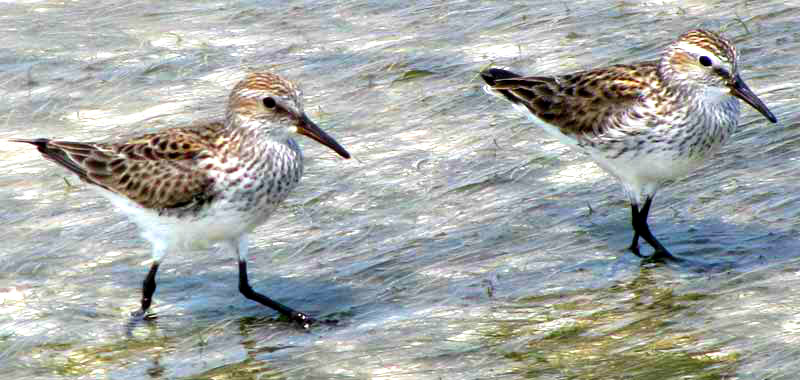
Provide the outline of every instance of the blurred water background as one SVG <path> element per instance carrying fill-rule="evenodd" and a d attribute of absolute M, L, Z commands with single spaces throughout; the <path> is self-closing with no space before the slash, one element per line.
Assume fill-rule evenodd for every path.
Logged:
<path fill-rule="evenodd" d="M 271 70 L 291 78 L 304 87 L 307 112 L 356 157 L 346 162 L 307 138 L 300 140 L 308 160 L 305 178 L 286 204 L 252 236 L 249 269 L 254 288 L 300 310 L 341 321 L 339 326 L 319 326 L 306 333 L 276 318 L 276 313 L 238 295 L 235 257 L 217 250 L 170 253 L 161 268 L 153 309 L 160 319 L 136 329 L 130 339 L 122 332 L 128 313 L 137 308 L 151 250 L 132 225 L 78 179 L 45 160 L 30 146 L 0 142 L 0 379 L 796 379 L 800 362 L 800 202 L 798 176 L 800 137 L 797 103 L 800 4 L 795 1 L 254 1 L 27 1 L 0 1 L 0 136 L 103 140 L 221 115 L 229 88 L 249 70 Z M 678 35 L 697 26 L 723 31 L 740 48 L 742 76 L 781 121 L 774 126 L 746 105 L 738 134 L 708 165 L 663 190 L 656 198 L 649 225 L 663 243 L 687 262 L 645 267 L 626 249 L 632 236 L 628 204 L 616 182 L 584 158 L 535 128 L 506 104 L 481 92 L 478 71 L 491 64 L 525 73 L 552 74 L 654 58 Z"/>

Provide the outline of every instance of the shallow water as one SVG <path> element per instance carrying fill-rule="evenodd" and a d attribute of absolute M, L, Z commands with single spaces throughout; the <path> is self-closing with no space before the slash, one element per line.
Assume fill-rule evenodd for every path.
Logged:
<path fill-rule="evenodd" d="M 346 162 L 307 138 L 300 141 L 309 160 L 302 184 L 269 222 L 253 233 L 249 269 L 253 288 L 312 315 L 341 320 L 339 327 L 319 326 L 306 333 L 276 319 L 275 313 L 239 296 L 235 262 L 231 254 L 215 250 L 171 253 L 160 270 L 154 304 L 159 320 L 124 336 L 125 316 L 137 307 L 150 252 L 135 228 L 90 189 L 25 145 L 0 143 L 0 345 L 0 379 L 102 378 L 285 379 L 794 379 L 800 362 L 800 255 L 797 162 L 800 135 L 795 104 L 800 6 L 782 1 L 395 2 L 373 1 L 325 2 L 45 2 L 0 2 L 0 137 L 46 137 L 101 140 L 219 115 L 230 87 L 248 70 L 274 70 L 302 84 L 308 113 L 356 157 Z M 610 64 L 654 58 L 665 44 L 694 26 L 724 31 L 740 48 L 743 77 L 781 121 L 775 126 L 747 107 L 739 131 L 710 164 L 663 190 L 656 199 L 649 223 L 663 243 L 688 262 L 646 267 L 626 249 L 631 237 L 628 206 L 617 184 L 589 161 L 539 131 L 504 103 L 482 93 L 477 72 L 491 63 L 527 73 L 553 74 Z"/>

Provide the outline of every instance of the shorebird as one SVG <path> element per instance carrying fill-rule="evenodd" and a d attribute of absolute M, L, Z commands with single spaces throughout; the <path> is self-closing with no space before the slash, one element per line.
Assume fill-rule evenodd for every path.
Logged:
<path fill-rule="evenodd" d="M 482 72 L 485 92 L 510 101 L 513 107 L 524 113 L 539 127 L 566 145 L 588 154 L 594 162 L 618 180 L 630 201 L 634 234 L 630 250 L 641 258 L 638 242 L 641 236 L 654 250 L 651 259 L 675 259 L 650 231 L 647 220 L 654 194 L 664 183 L 684 176 L 714 154 L 729 138 L 737 127 L 740 111 L 740 98 L 775 124 L 777 119 L 762 101 L 753 93 L 740 76 L 737 51 L 731 42 L 718 34 L 705 30 L 690 30 L 666 47 L 659 60 L 612 66 L 558 76 L 522 76 L 506 70 L 492 68 Z"/>
<path fill-rule="evenodd" d="M 279 205 L 297 185 L 303 172 L 303 154 L 292 136 L 295 132 L 304 135 L 330 148 L 344 158 L 350 158 L 349 153 L 310 119 L 304 111 L 301 91 L 295 84 L 275 74 L 261 72 L 248 75 L 231 90 L 224 119 L 167 129 L 118 142 L 79 142 L 45 139 L 10 139 L 15 141 L 34 145 L 43 156 L 79 176 L 81 180 L 97 190 L 139 226 L 143 237 L 152 244 L 152 263 L 143 284 L 141 307 L 132 314 L 132 321 L 155 318 L 148 312 L 156 286 L 156 273 L 166 253 L 173 250 L 206 248 L 216 243 L 236 253 L 239 270 L 239 290 L 245 297 L 276 310 L 304 328 L 309 328 L 314 319 L 253 290 L 249 283 L 247 272 L 248 233 L 266 221 Z"/>

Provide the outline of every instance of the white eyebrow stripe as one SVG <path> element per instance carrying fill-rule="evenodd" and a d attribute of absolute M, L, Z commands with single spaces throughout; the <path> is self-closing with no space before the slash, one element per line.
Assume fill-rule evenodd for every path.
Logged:
<path fill-rule="evenodd" d="M 689 43 L 685 41 L 681 41 L 675 46 L 680 49 L 698 56 L 706 55 L 715 60 L 720 60 L 717 55 L 710 51 L 697 45 Z"/>
<path fill-rule="evenodd" d="M 246 88 L 239 91 L 237 95 L 248 98 L 259 98 L 263 96 L 264 92 L 260 90 L 248 89 L 247 90 Z"/>

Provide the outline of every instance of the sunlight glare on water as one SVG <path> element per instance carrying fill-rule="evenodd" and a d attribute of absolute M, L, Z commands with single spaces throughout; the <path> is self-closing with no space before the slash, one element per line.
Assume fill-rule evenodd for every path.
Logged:
<path fill-rule="evenodd" d="M 383 1 L 101 2 L 0 1 L 4 45 L 0 52 L 0 246 L 0 378 L 17 379 L 522 379 L 794 379 L 798 366 L 800 247 L 797 237 L 800 199 L 796 190 L 800 141 L 796 103 L 799 7 L 782 1 L 385 2 Z M 229 89 L 250 70 L 273 70 L 302 85 L 307 114 L 354 155 L 346 161 L 308 138 L 298 139 L 308 160 L 302 183 L 271 219 L 252 234 L 248 265 L 252 287 L 288 305 L 340 324 L 301 331 L 238 293 L 235 258 L 217 249 L 169 253 L 159 272 L 153 308 L 160 318 L 126 336 L 123 323 L 138 304 L 151 250 L 128 221 L 79 179 L 41 157 L 33 148 L 3 139 L 47 137 L 84 141 L 107 140 L 222 115 Z M 627 250 L 632 235 L 629 206 L 618 184 L 588 159 L 545 134 L 509 105 L 482 92 L 479 71 L 492 65 L 531 75 L 551 75 L 613 64 L 653 59 L 678 35 L 696 26 L 724 32 L 739 48 L 741 76 L 781 121 L 774 125 L 745 105 L 738 133 L 707 165 L 662 190 L 655 199 L 649 225 L 665 245 L 688 262 L 645 266 Z"/>

